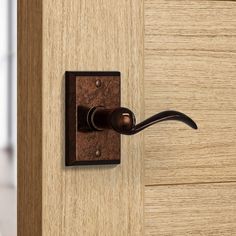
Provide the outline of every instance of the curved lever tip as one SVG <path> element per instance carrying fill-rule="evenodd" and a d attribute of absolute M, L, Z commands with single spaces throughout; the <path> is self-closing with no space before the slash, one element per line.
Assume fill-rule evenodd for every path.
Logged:
<path fill-rule="evenodd" d="M 177 120 L 182 122 L 186 124 L 192 128 L 194 129 L 198 129 L 198 127 L 196 123 L 188 116 L 183 113 L 175 111 L 165 111 L 167 112 L 163 112 L 167 114 L 165 121 L 166 120 Z"/>

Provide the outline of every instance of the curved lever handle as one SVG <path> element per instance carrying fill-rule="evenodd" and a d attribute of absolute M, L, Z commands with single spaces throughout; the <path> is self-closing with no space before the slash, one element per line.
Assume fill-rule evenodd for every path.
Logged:
<path fill-rule="evenodd" d="M 169 120 L 175 120 L 180 121 L 184 123 L 194 129 L 198 128 L 196 124 L 191 118 L 184 114 L 180 112 L 171 110 L 161 112 L 150 117 L 136 125 L 135 126 L 135 117 L 133 113 L 133 112 L 126 108 L 117 108 L 119 109 L 115 110 L 112 118 L 115 119 L 120 118 L 118 119 L 124 122 L 117 122 L 119 123 L 112 122 L 112 127 L 118 132 L 122 134 L 131 135 L 135 134 L 150 126 L 155 124 L 161 122 Z M 132 119 L 134 122 L 131 124 L 129 124 L 128 120 L 132 122 Z M 127 118 L 127 114 L 129 114 L 129 118 Z M 123 112 L 127 113 L 125 114 L 125 116 Z"/>
<path fill-rule="evenodd" d="M 154 124 L 164 121 L 171 120 L 175 120 L 180 121 L 186 124 L 192 128 L 197 130 L 197 125 L 191 118 L 184 114 L 180 112 L 176 111 L 164 111 L 154 115 L 147 119 L 136 125 L 136 121 L 135 116 L 133 112 L 127 108 L 122 107 L 113 109 L 106 109 L 103 107 L 94 107 L 87 112 L 87 117 L 86 119 L 90 130 L 97 130 L 97 131 L 105 129 L 113 129 L 117 132 L 121 134 L 128 135 L 133 135 Z"/>

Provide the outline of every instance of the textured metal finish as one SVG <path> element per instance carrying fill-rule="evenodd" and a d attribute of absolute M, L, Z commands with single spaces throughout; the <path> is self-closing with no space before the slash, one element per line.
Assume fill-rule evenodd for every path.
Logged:
<path fill-rule="evenodd" d="M 113 130 L 94 131 L 92 132 L 79 130 L 78 125 L 83 115 L 83 108 L 85 109 L 97 106 L 103 106 L 107 108 L 113 108 L 120 107 L 120 72 L 66 72 L 66 165 L 83 165 L 106 164 L 120 164 L 120 135 Z"/>

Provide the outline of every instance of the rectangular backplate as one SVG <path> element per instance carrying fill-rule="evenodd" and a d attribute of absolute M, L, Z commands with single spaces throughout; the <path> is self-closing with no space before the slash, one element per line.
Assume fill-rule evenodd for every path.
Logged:
<path fill-rule="evenodd" d="M 103 106 L 107 108 L 113 108 L 120 107 L 120 72 L 66 72 L 66 145 L 66 166 L 77 165 L 86 165 L 109 164 L 120 164 L 120 134 L 119 134 L 112 130 L 108 130 L 88 132 L 82 132 L 78 130 L 78 106 L 90 108 L 97 106 Z"/>

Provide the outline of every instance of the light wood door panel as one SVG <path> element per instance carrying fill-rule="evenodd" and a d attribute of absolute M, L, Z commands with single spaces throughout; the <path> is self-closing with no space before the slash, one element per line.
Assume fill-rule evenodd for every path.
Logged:
<path fill-rule="evenodd" d="M 64 236 L 83 235 L 120 236 L 155 235 L 236 235 L 236 72 L 236 1 L 178 0 L 144 0 L 137 1 L 127 0 L 59 0 L 55 1 L 41 0 L 32 1 L 18 0 L 18 7 L 18 232 L 18 236 L 60 235 Z M 200 129 L 196 131 L 176 122 L 166 122 L 153 126 L 142 133 L 130 137 L 122 136 L 121 157 L 121 165 L 74 167 L 64 167 L 65 121 L 65 80 L 64 75 L 65 71 L 121 71 L 122 106 L 127 106 L 136 114 L 138 121 L 157 112 L 169 109 L 179 110 L 188 114 L 197 122 Z"/>
<path fill-rule="evenodd" d="M 154 186 L 146 187 L 145 192 L 145 235 L 172 235 L 176 236 L 189 235 L 200 235 L 229 236 L 236 235 L 236 183 L 225 183 L 221 184 L 198 184 L 176 185 Z"/>
<path fill-rule="evenodd" d="M 138 5 L 134 1 L 98 0 L 79 0 L 35 1 L 19 0 L 18 4 L 19 62 L 19 107 L 18 160 L 18 184 L 19 188 L 18 197 L 18 235 L 28 236 L 49 235 L 109 235 L 142 235 L 143 225 L 143 177 L 142 172 L 143 166 L 142 135 L 122 138 L 122 158 L 121 165 L 80 167 L 66 168 L 64 150 L 65 136 L 64 132 L 65 102 L 65 71 L 120 71 L 122 76 L 122 104 L 134 110 L 138 117 L 142 117 L 143 109 L 143 19 L 143 5 L 141 0 Z"/>
<path fill-rule="evenodd" d="M 236 53 L 236 2 L 230 1 L 181 1 L 145 0 L 145 89 L 145 115 L 148 116 L 157 110 L 174 109 L 186 112 L 196 121 L 199 127 L 199 131 L 193 131 L 181 124 L 173 123 L 164 123 L 153 127 L 145 132 L 145 185 L 229 181 L 236 181 L 236 128 L 235 124 L 236 118 Z"/>
<path fill-rule="evenodd" d="M 236 12 L 234 0 L 199 0 L 145 0 L 145 7 L 144 11 L 145 17 L 145 34 L 156 36 L 160 35 L 165 36 L 171 35 L 174 36 L 187 36 L 208 37 L 210 36 L 214 38 L 217 36 L 236 36 L 236 21 L 235 16 Z M 165 47 L 164 43 L 161 47 Z"/>

